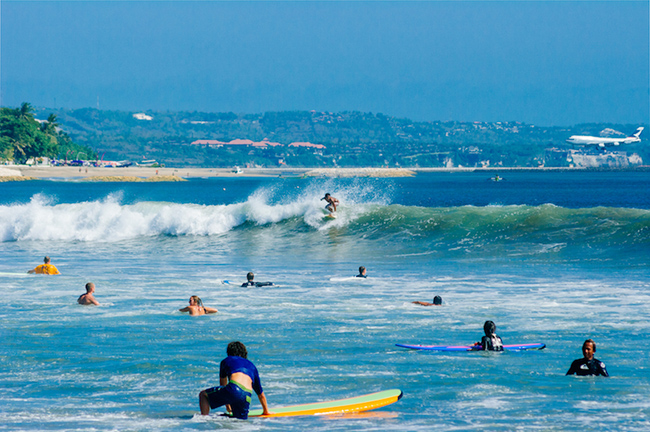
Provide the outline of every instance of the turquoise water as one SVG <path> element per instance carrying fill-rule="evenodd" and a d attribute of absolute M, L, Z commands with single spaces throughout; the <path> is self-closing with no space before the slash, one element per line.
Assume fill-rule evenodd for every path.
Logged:
<path fill-rule="evenodd" d="M 0 278 L 1 310 L 0 429 L 11 430 L 433 430 L 647 430 L 650 426 L 650 385 L 645 344 L 650 335 L 650 173 L 530 173 L 509 173 L 505 182 L 488 182 L 484 174 L 432 174 L 403 179 L 209 179 L 170 184 L 95 184 L 55 181 L 0 184 Z M 218 383 L 218 367 L 228 341 L 242 340 L 259 370 L 270 407 L 349 397 L 399 387 L 405 396 L 393 405 L 360 416 L 260 419 L 245 422 L 198 414 L 198 391 Z M 505 343 L 545 342 L 547 350 L 507 353 L 444 353 L 407 351 L 393 344 L 469 344 L 480 340 L 484 320 L 492 319 Z M 563 376 L 587 337 L 597 340 L 597 357 L 606 363 L 611 379 Z M 190 317 L 178 312 L 193 294 L 221 312 L 212 316 Z M 328 191 L 343 202 L 337 220 L 323 221 L 321 196 Z M 95 282 L 101 307 L 81 307 L 74 302 L 88 280 Z M 47 254 L 63 274 L 55 277 L 22 274 L 40 263 Z M 256 272 L 256 280 L 276 282 L 277 287 L 245 289 L 223 281 L 243 282 L 247 271 Z M 443 296 L 444 307 L 428 308 L 410 304 L 415 300 L 430 301 L 435 294 Z M 360 264 L 368 267 L 368 280 L 351 279 Z"/>

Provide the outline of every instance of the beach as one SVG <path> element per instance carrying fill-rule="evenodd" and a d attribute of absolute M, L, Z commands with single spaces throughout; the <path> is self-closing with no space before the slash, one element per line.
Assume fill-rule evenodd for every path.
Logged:
<path fill-rule="evenodd" d="M 585 171 L 585 168 L 515 167 L 478 167 L 390 168 L 360 167 L 350 168 L 242 168 L 238 170 L 231 168 L 197 168 L 193 167 L 185 168 L 164 167 L 158 168 L 133 166 L 121 168 L 55 166 L 0 165 L 0 177 L 23 177 L 33 179 L 74 179 L 81 180 L 88 179 L 109 181 L 118 177 L 151 179 L 157 176 L 166 178 L 177 177 L 185 179 L 198 178 L 261 177 L 326 177 L 335 178 L 372 177 L 376 178 L 407 177 L 423 173 L 450 172 L 479 172 L 494 173 L 517 171 Z"/>

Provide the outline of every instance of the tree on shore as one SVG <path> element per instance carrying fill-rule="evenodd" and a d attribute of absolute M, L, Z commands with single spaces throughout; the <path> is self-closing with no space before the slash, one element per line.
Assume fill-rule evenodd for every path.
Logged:
<path fill-rule="evenodd" d="M 45 157 L 54 158 L 61 154 L 64 149 L 81 151 L 92 157 L 96 153 L 90 149 L 74 144 L 67 135 L 57 129 L 58 124 L 56 115 L 52 114 L 48 117 L 48 121 L 40 123 L 34 117 L 34 110 L 30 103 L 25 102 L 18 108 L 0 108 L 0 160 L 12 161 L 22 163 L 31 158 Z"/>

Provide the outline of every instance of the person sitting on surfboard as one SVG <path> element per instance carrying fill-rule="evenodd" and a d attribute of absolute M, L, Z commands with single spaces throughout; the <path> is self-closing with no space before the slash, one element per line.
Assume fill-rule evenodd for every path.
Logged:
<path fill-rule="evenodd" d="M 86 293 L 81 295 L 77 300 L 78 304 L 85 305 L 95 305 L 99 306 L 101 304 L 94 298 L 93 294 L 95 290 L 95 286 L 93 282 L 89 282 L 85 285 Z"/>
<path fill-rule="evenodd" d="M 44 264 L 38 266 L 32 270 L 27 271 L 30 274 L 45 274 L 52 275 L 61 274 L 58 270 L 54 265 L 50 264 L 50 256 L 45 256 L 44 259 Z"/>
<path fill-rule="evenodd" d="M 496 329 L 496 325 L 491 321 L 486 321 L 484 324 L 484 328 L 485 336 L 483 336 L 481 342 L 474 343 L 474 346 L 481 346 L 480 350 L 497 351 L 503 351 L 503 346 L 502 339 L 495 333 Z"/>
<path fill-rule="evenodd" d="M 203 306 L 202 300 L 197 296 L 191 296 L 189 300 L 189 306 L 178 310 L 181 312 L 189 312 L 190 316 L 196 316 L 214 313 L 218 313 L 218 309 Z"/>
<path fill-rule="evenodd" d="M 248 272 L 247 275 L 247 282 L 243 283 L 240 287 L 249 287 L 253 286 L 258 287 L 271 286 L 275 285 L 271 282 L 255 282 L 253 281 L 254 277 L 254 273 L 252 272 Z"/>
<path fill-rule="evenodd" d="M 442 304 L 442 300 L 441 296 L 437 295 L 433 298 L 433 303 L 419 301 L 415 301 L 411 303 L 416 304 L 424 306 L 441 306 Z"/>
<path fill-rule="evenodd" d="M 366 272 L 366 268 L 364 266 L 360 266 L 359 269 L 359 274 L 355 276 L 358 278 L 367 278 Z"/>
<path fill-rule="evenodd" d="M 591 339 L 586 339 L 582 346 L 583 358 L 573 361 L 566 375 L 570 375 L 575 374 L 579 376 L 600 376 L 609 377 L 605 364 L 593 356 L 596 351 L 596 343 Z"/>
<path fill-rule="evenodd" d="M 336 207 L 339 202 L 339 200 L 333 197 L 328 193 L 326 193 L 324 197 L 320 200 L 325 200 L 329 203 L 324 207 L 332 214 L 336 211 L 337 207 Z"/>
<path fill-rule="evenodd" d="M 227 356 L 220 364 L 220 386 L 209 388 L 200 392 L 199 399 L 201 414 L 205 415 L 209 414 L 210 410 L 225 405 L 227 410 L 233 417 L 247 420 L 252 391 L 256 393 L 263 409 L 263 415 L 269 415 L 267 401 L 262 388 L 258 372 L 254 364 L 247 359 L 247 350 L 243 343 L 235 341 L 228 344 L 227 349 Z"/>

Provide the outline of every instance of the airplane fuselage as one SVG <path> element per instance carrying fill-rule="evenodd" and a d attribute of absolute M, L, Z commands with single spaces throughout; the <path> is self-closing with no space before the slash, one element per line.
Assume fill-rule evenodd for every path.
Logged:
<path fill-rule="evenodd" d="M 624 138 L 609 138 L 575 135 L 565 141 L 571 144 L 587 146 L 592 145 L 603 148 L 609 146 L 617 146 L 621 144 L 630 144 L 642 141 L 639 134 L 643 131 L 643 127 L 639 127 L 634 134 Z"/>

